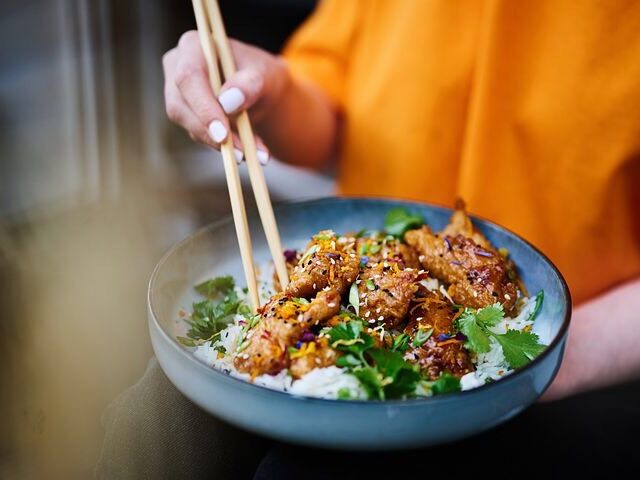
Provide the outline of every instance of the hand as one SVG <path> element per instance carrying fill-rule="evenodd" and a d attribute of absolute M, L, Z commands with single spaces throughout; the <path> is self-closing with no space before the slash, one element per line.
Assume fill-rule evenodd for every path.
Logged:
<path fill-rule="evenodd" d="M 215 97 L 210 87 L 206 64 L 200 45 L 198 33 L 193 30 L 183 34 L 176 47 L 168 51 L 163 58 L 163 66 L 165 78 L 165 104 L 168 118 L 185 129 L 193 140 L 217 149 L 232 131 L 236 152 L 236 158 L 239 162 L 242 158 L 239 140 L 231 128 L 228 116 L 236 114 L 244 110 L 249 110 L 254 124 L 267 117 L 270 109 L 278 100 L 286 88 L 289 78 L 288 70 L 283 60 L 262 50 L 231 39 L 231 48 L 237 64 L 238 71 L 223 84 L 219 98 Z M 256 136 L 256 144 L 258 148 L 258 157 L 263 164 L 269 159 L 268 151 L 263 141 Z"/>

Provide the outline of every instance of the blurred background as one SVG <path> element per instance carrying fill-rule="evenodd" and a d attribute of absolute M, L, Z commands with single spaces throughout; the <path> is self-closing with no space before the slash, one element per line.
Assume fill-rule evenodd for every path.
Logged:
<path fill-rule="evenodd" d="M 146 326 L 145 298 L 147 281 L 156 262 L 171 245 L 204 224 L 228 213 L 229 203 L 219 154 L 193 144 L 183 132 L 169 123 L 164 112 L 161 57 L 194 22 L 190 2 L 177 0 L 4 0 L 0 6 L 0 302 L 2 314 L 0 321 L 0 478 L 91 478 L 102 440 L 101 414 L 109 402 L 141 376 L 152 353 Z M 230 35 L 277 52 L 289 34 L 313 10 L 313 0 L 221 0 Z M 333 192 L 333 179 L 272 162 L 265 171 L 274 201 L 323 196 Z M 244 173 L 247 205 L 254 203 Z"/>

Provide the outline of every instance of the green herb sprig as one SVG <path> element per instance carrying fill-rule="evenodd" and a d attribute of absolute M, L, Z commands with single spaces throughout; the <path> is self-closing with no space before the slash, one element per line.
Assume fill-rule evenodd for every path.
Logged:
<path fill-rule="evenodd" d="M 199 284 L 193 288 L 207 299 L 193 303 L 193 312 L 186 320 L 190 327 L 186 337 L 176 337 L 181 344 L 190 347 L 194 347 L 213 340 L 223 329 L 227 327 L 233 316 L 239 314 L 246 315 L 250 314 L 250 309 L 246 303 L 240 299 L 234 289 L 235 285 L 231 276 L 213 278 Z"/>
<path fill-rule="evenodd" d="M 534 333 L 515 330 L 508 330 L 503 334 L 494 333 L 490 328 L 496 326 L 504 317 L 504 311 L 501 304 L 494 305 L 477 310 L 467 308 L 457 321 L 457 326 L 467 339 L 465 344 L 466 348 L 477 353 L 484 353 L 490 351 L 490 337 L 494 338 L 501 346 L 506 361 L 511 368 L 520 368 L 527 364 L 543 351 L 547 347 L 539 342 L 539 337 Z"/>
<path fill-rule="evenodd" d="M 386 232 L 394 237 L 402 239 L 406 231 L 423 225 L 425 221 L 423 217 L 417 214 L 411 214 L 407 209 L 400 207 L 389 210 L 387 213 L 384 222 L 384 227 Z"/>
<path fill-rule="evenodd" d="M 403 398 L 413 395 L 416 387 L 421 378 L 420 374 L 416 367 L 405 361 L 401 352 L 397 351 L 390 351 L 374 347 L 375 343 L 372 337 L 363 331 L 363 322 L 358 319 L 342 323 L 330 329 L 326 333 L 330 340 L 330 345 L 335 349 L 345 353 L 337 360 L 336 365 L 345 368 L 358 379 L 370 398 L 381 400 L 392 398 Z"/>

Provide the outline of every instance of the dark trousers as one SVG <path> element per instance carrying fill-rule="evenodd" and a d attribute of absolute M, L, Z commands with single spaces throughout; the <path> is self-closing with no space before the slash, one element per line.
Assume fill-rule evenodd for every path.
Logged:
<path fill-rule="evenodd" d="M 513 480 L 525 478 L 612 478 L 626 475 L 630 478 L 640 478 L 640 381 L 550 404 L 535 405 L 513 420 L 491 431 L 462 441 L 428 449 L 389 453 L 363 453 L 328 451 L 286 445 L 236 429 L 202 411 L 174 388 L 153 359 L 142 379 L 113 402 L 104 415 L 105 441 L 96 471 L 99 479 L 297 479 L 368 479 L 385 478 L 479 479 L 488 476 Z"/>

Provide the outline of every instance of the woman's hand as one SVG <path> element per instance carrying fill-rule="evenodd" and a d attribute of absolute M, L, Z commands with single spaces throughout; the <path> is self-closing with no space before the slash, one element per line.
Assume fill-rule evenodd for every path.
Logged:
<path fill-rule="evenodd" d="M 219 98 L 215 97 L 210 87 L 206 65 L 197 32 L 193 30 L 183 34 L 176 47 L 166 53 L 163 58 L 165 81 L 164 93 L 167 114 L 171 120 L 185 129 L 192 139 L 206 145 L 216 148 L 226 139 L 232 130 L 228 116 L 249 109 L 253 120 L 259 124 L 286 89 L 289 81 L 289 74 L 285 62 L 280 58 L 262 50 L 231 39 L 231 47 L 239 70 L 223 84 Z M 258 149 L 258 157 L 263 164 L 268 160 L 269 155 L 262 139 L 256 138 Z M 236 148 L 236 158 L 240 161 L 242 155 L 240 149 Z M 233 134 L 236 147 L 240 145 L 237 137 Z"/>

